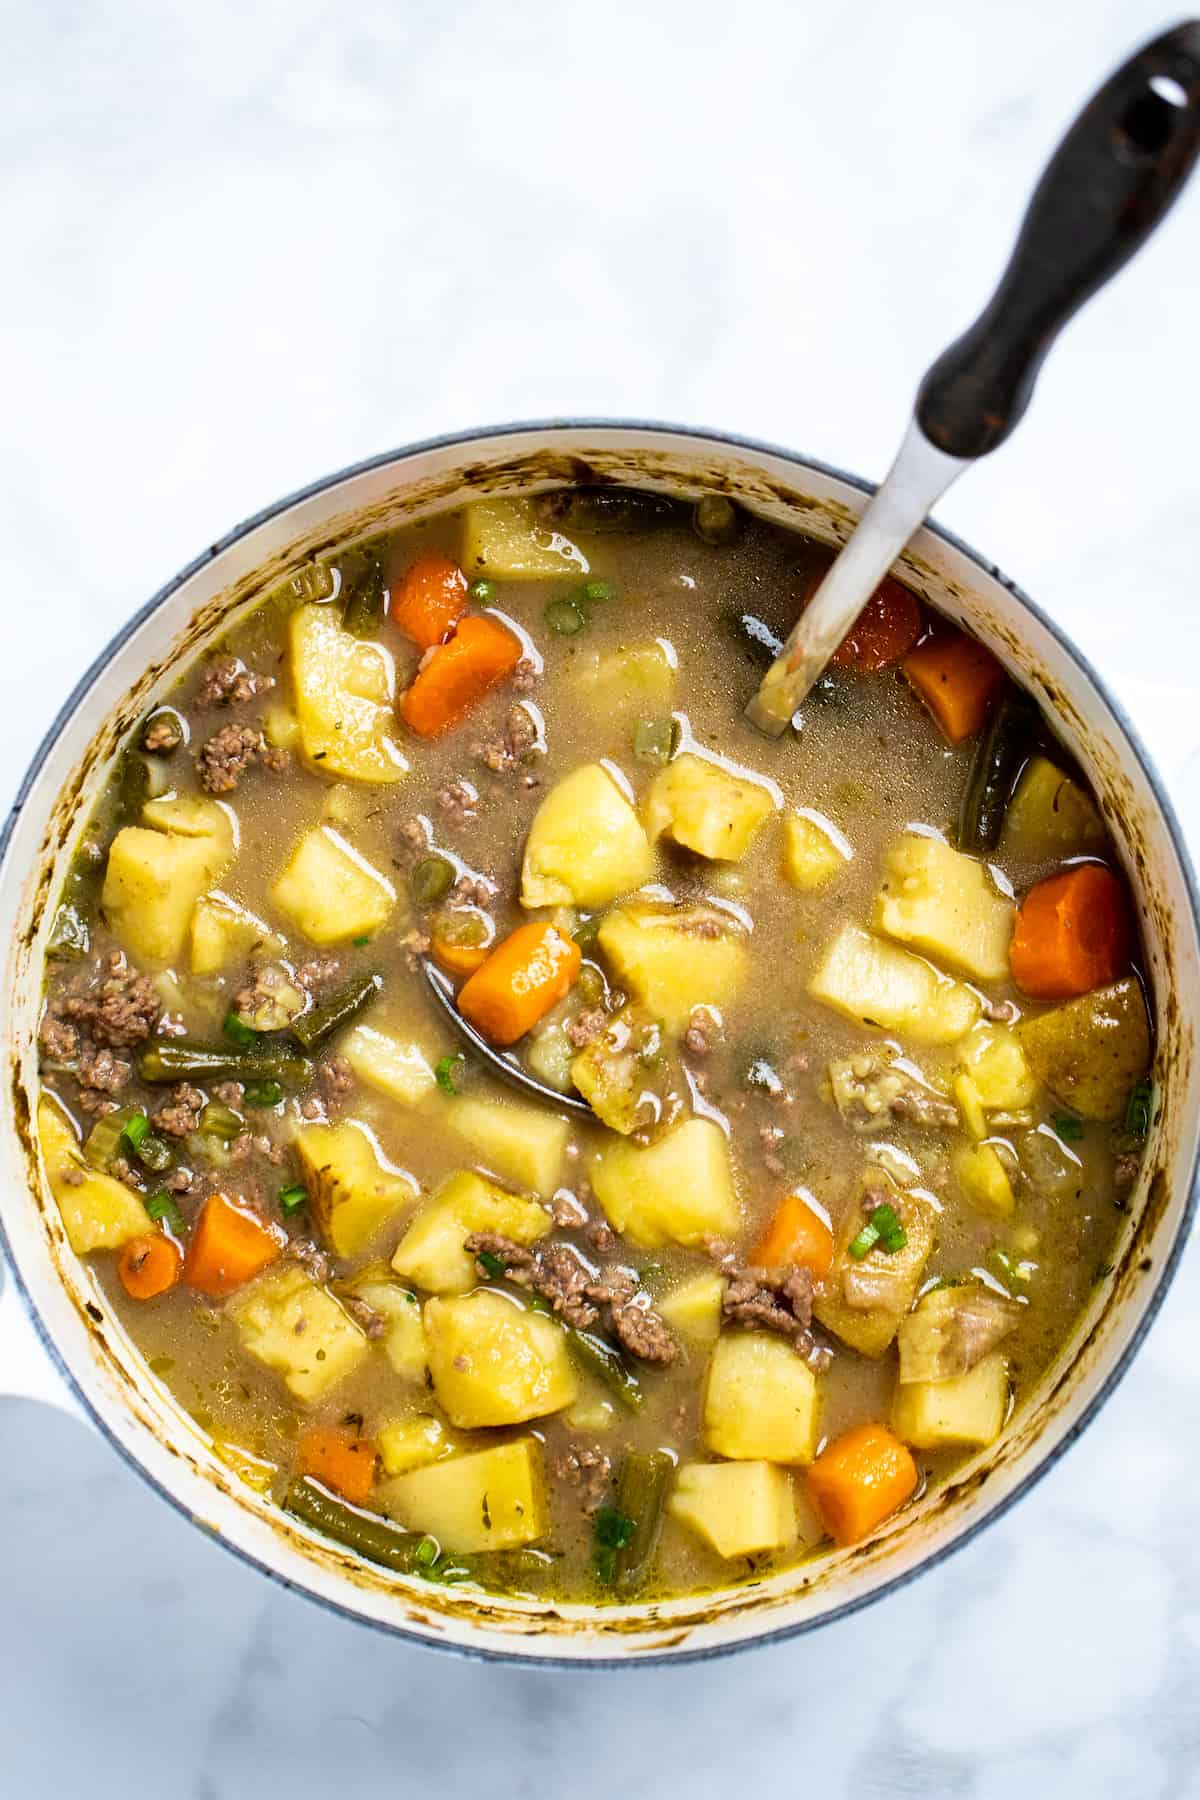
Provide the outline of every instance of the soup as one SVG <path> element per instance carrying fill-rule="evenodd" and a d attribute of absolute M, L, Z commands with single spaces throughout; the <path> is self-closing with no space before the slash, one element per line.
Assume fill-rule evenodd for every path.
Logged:
<path fill-rule="evenodd" d="M 1059 1350 L 1108 1262 L 1156 1105 L 1135 912 L 1095 798 L 1031 702 L 990 655 L 893 579 L 884 583 L 783 739 L 767 742 L 742 720 L 744 703 L 829 561 L 830 551 L 710 496 L 698 503 L 614 487 L 482 502 L 331 553 L 270 591 L 137 729 L 87 830 L 53 922 L 47 958 L 39 1126 L 47 1173 L 68 1233 L 149 1364 L 238 1476 L 310 1527 L 405 1577 L 595 1603 L 712 1590 L 869 1536 L 997 1437 Z"/>

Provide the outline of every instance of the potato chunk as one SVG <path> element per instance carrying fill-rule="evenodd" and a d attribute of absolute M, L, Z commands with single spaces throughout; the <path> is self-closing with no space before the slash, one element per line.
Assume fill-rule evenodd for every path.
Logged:
<path fill-rule="evenodd" d="M 292 1395 L 306 1404 L 319 1400 L 349 1374 L 368 1352 L 368 1340 L 335 1299 L 296 1263 L 286 1262 L 266 1272 L 228 1301 L 225 1310 L 236 1326 L 244 1351 L 281 1376 Z"/>
<path fill-rule="evenodd" d="M 304 1126 L 297 1132 L 294 1141 L 309 1192 L 313 1215 L 326 1245 L 338 1256 L 351 1256 L 365 1248 L 389 1220 L 416 1198 L 417 1188 L 410 1175 L 384 1165 L 377 1148 L 365 1127 L 349 1120 L 338 1125 L 318 1124 Z"/>
<path fill-rule="evenodd" d="M 923 834 L 906 833 L 891 847 L 884 859 L 885 880 L 876 902 L 875 924 L 881 931 L 981 980 L 1002 980 L 1009 974 L 1008 952 L 1015 910 L 1012 902 L 997 892 L 983 863 Z"/>
<path fill-rule="evenodd" d="M 714 1343 L 719 1336 L 725 1279 L 715 1271 L 705 1271 L 689 1279 L 667 1293 L 658 1305 L 659 1314 L 679 1335 L 696 1344 Z"/>
<path fill-rule="evenodd" d="M 904 1193 L 881 1170 L 873 1169 L 864 1176 L 859 1196 L 840 1224 L 836 1256 L 828 1278 L 817 1292 L 812 1311 L 819 1323 L 855 1350 L 870 1358 L 883 1357 L 895 1338 L 901 1321 L 912 1305 L 934 1242 L 934 1212 L 917 1194 Z M 861 1259 L 850 1257 L 849 1246 L 868 1219 L 870 1211 L 885 1200 L 896 1211 L 908 1239 L 904 1248 L 890 1253 L 877 1244 Z"/>
<path fill-rule="evenodd" d="M 385 1473 L 390 1476 L 397 1476 L 442 1460 L 454 1452 L 454 1441 L 443 1423 L 435 1414 L 421 1413 L 407 1418 L 389 1422 L 380 1427 L 378 1437 L 380 1456 Z"/>
<path fill-rule="evenodd" d="M 581 766 L 553 787 L 538 807 L 526 842 L 522 868 L 521 904 L 529 908 L 573 905 L 593 909 L 643 885 L 654 871 L 650 844 L 634 809 L 608 771 L 599 762 Z"/>
<path fill-rule="evenodd" d="M 549 1199 L 560 1183 L 570 1131 L 568 1120 L 540 1107 L 463 1095 L 444 1108 L 443 1117 L 452 1130 L 472 1146 L 480 1161 L 496 1175 Z"/>
<path fill-rule="evenodd" d="M 718 1009 L 731 1001 L 746 973 L 748 958 L 745 934 L 719 909 L 702 906 L 677 906 L 635 902 L 613 910 L 603 920 L 598 935 L 598 944 L 619 983 L 668 1031 L 678 1035 L 686 1030 L 691 1013 L 699 1005 Z"/>
<path fill-rule="evenodd" d="M 998 1218 L 1010 1217 L 1015 1207 L 1015 1199 L 1009 1175 L 994 1146 L 985 1141 L 957 1148 L 951 1159 L 954 1173 L 967 1200 L 979 1211 Z"/>
<path fill-rule="evenodd" d="M 369 1026 L 359 1025 L 344 1036 L 338 1046 L 357 1078 L 388 1097 L 405 1105 L 414 1105 L 435 1087 L 435 1077 L 427 1056 L 417 1043 L 398 1038 Z"/>
<path fill-rule="evenodd" d="M 537 517 L 532 501 L 524 496 L 475 502 L 465 509 L 462 568 L 470 575 L 481 575 L 496 579 L 553 579 L 588 572 L 589 565 L 581 550 L 562 534 L 544 525 Z"/>
<path fill-rule="evenodd" d="M 430 1374 L 439 1403 L 453 1424 L 464 1429 L 515 1424 L 561 1410 L 574 1402 L 578 1389 L 563 1330 L 553 1319 L 521 1306 L 500 1293 L 481 1289 L 461 1297 L 429 1299 L 423 1312 Z"/>
<path fill-rule="evenodd" d="M 765 1331 L 727 1333 L 719 1338 L 710 1363 L 704 1401 L 704 1439 L 709 1449 L 730 1459 L 802 1465 L 812 1461 L 817 1443 L 818 1393 L 816 1377 L 791 1346 L 777 1335 Z"/>
<path fill-rule="evenodd" d="M 685 1465 L 680 1468 L 668 1507 L 671 1516 L 683 1523 L 726 1560 L 763 1552 L 790 1550 L 799 1540 L 792 1483 L 784 1470 L 766 1461 L 739 1462 Z"/>
<path fill-rule="evenodd" d="M 675 757 L 655 778 L 643 799 L 641 812 L 652 842 L 667 834 L 680 845 L 713 860 L 738 861 L 745 855 L 758 831 L 776 809 L 776 801 L 768 786 L 735 774 L 719 764 L 690 752 Z"/>
<path fill-rule="evenodd" d="M 1019 780 L 1006 815 L 1001 844 L 1003 853 L 1030 861 L 1061 861 L 1071 856 L 1102 848 L 1105 841 L 1104 825 L 1092 799 L 1083 788 L 1046 758 L 1038 755 L 1027 764 Z"/>
<path fill-rule="evenodd" d="M 203 977 L 217 973 L 234 961 L 243 962 L 256 954 L 278 957 L 285 949 L 284 941 L 254 914 L 223 893 L 215 891 L 201 897 L 196 901 L 191 921 L 190 965 L 192 974 Z"/>
<path fill-rule="evenodd" d="M 545 1209 L 530 1199 L 508 1192 L 471 1170 L 452 1175 L 409 1224 L 391 1261 L 396 1274 L 433 1293 L 465 1293 L 477 1283 L 474 1261 L 463 1248 L 465 1239 L 474 1232 L 496 1231 L 522 1244 L 532 1244 L 551 1231 L 551 1219 Z"/>
<path fill-rule="evenodd" d="M 385 1510 L 409 1530 L 431 1534 L 446 1552 L 459 1555 L 512 1549 L 537 1542 L 550 1528 L 540 1445 L 534 1438 L 528 1437 L 492 1448 L 443 1460 L 388 1481 L 378 1492 Z"/>
<path fill-rule="evenodd" d="M 1151 1043 L 1145 1003 L 1138 981 L 1128 978 L 1057 1007 L 1041 1015 L 1021 1021 L 1016 1035 L 1034 1076 L 1060 1100 L 1086 1118 L 1111 1121 L 1120 1115 L 1133 1086 L 1144 1077 L 1150 1065 Z"/>
<path fill-rule="evenodd" d="M 942 974 L 926 961 L 847 922 L 831 940 L 808 984 L 809 995 L 855 1021 L 926 1043 L 948 1043 L 964 1035 L 979 1017 L 979 1001 L 962 983 Z"/>
<path fill-rule="evenodd" d="M 1010 1027 L 981 1021 L 964 1040 L 960 1048 L 963 1062 L 983 1107 L 1006 1111 L 1020 1111 L 1031 1107 L 1037 1098 L 1038 1087 L 1016 1033 Z"/>
<path fill-rule="evenodd" d="M 809 893 L 825 887 L 852 859 L 853 851 L 842 833 L 818 812 L 806 809 L 786 813 L 783 823 L 782 871 L 786 880 L 799 891 Z"/>
<path fill-rule="evenodd" d="M 898 1383 L 892 1407 L 892 1425 L 897 1435 L 914 1448 L 986 1447 L 1000 1435 L 1007 1414 L 1009 1398 L 1008 1369 L 1002 1352 L 990 1353 L 967 1372 L 947 1380 Z"/>
<path fill-rule="evenodd" d="M 731 1173 L 727 1141 L 719 1126 L 710 1119 L 692 1116 L 645 1147 L 620 1138 L 604 1144 L 592 1157 L 590 1173 L 593 1189 L 612 1227 L 641 1248 L 656 1248 L 672 1241 L 685 1246 L 699 1244 L 706 1236 L 735 1237 L 740 1226 L 739 1210 Z"/>
<path fill-rule="evenodd" d="M 147 825 L 125 827 L 117 833 L 110 846 L 100 904 L 112 932 L 138 960 L 165 963 L 177 962 L 184 949 L 196 902 L 229 865 L 234 853 L 234 829 L 228 812 L 213 801 L 151 801 L 142 813 Z"/>
<path fill-rule="evenodd" d="M 337 832 L 328 826 L 318 826 L 305 833 L 270 892 L 273 903 L 315 944 L 327 945 L 373 932 L 385 923 L 396 901 L 395 889 Z"/>
<path fill-rule="evenodd" d="M 427 1351 L 420 1303 L 416 1295 L 402 1283 L 388 1279 L 385 1275 L 369 1274 L 355 1281 L 353 1292 L 385 1320 L 385 1330 L 379 1343 L 393 1369 L 402 1379 L 423 1384 L 427 1367 Z"/>
<path fill-rule="evenodd" d="M 312 769 L 329 776 L 369 783 L 392 783 L 404 774 L 408 765 L 393 736 L 395 675 L 392 657 L 380 644 L 365 642 L 343 629 L 331 606 L 312 604 L 298 607 L 290 619 L 290 656 L 301 755 Z"/>
<path fill-rule="evenodd" d="M 140 1197 L 115 1178 L 90 1167 L 84 1160 L 72 1126 L 57 1104 L 44 1094 L 38 1104 L 38 1130 L 42 1157 L 51 1191 L 60 1211 L 68 1240 L 77 1255 L 100 1249 L 116 1250 L 134 1237 L 155 1230 Z"/>
<path fill-rule="evenodd" d="M 670 711 L 677 671 L 674 656 L 663 641 L 655 641 L 647 644 L 634 645 L 595 659 L 578 675 L 579 695 L 590 711 L 610 726 L 653 712 L 664 714 Z"/>

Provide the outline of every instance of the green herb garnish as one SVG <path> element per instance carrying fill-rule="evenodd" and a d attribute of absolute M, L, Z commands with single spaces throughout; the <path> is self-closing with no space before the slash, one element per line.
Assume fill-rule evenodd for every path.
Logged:
<path fill-rule="evenodd" d="M 476 1251 L 475 1256 L 475 1261 L 485 1272 L 489 1278 L 495 1280 L 500 1279 L 506 1274 L 506 1265 L 501 1257 L 487 1251 Z"/>
<path fill-rule="evenodd" d="M 248 1107 L 272 1107 L 279 1104 L 283 1097 L 283 1088 L 277 1081 L 269 1080 L 248 1085 L 244 1092 L 244 1102 Z"/>
<path fill-rule="evenodd" d="M 1153 1119 L 1154 1103 L 1154 1084 L 1149 1081 L 1142 1081 L 1135 1085 L 1130 1094 L 1125 1115 L 1125 1130 L 1128 1136 L 1136 1142 L 1143 1143 L 1148 1136 Z"/>
<path fill-rule="evenodd" d="M 226 1017 L 223 1023 L 223 1030 L 226 1037 L 239 1046 L 248 1048 L 259 1044 L 261 1034 L 246 1024 L 236 1012 L 231 1011 Z"/>
<path fill-rule="evenodd" d="M 280 1208 L 284 1215 L 289 1217 L 299 1212 L 308 1204 L 308 1193 L 304 1184 L 298 1182 L 285 1185 L 280 1191 L 278 1197 Z"/>
<path fill-rule="evenodd" d="M 184 1231 L 185 1222 L 181 1210 L 171 1194 L 165 1190 L 161 1190 L 146 1199 L 144 1204 L 146 1213 L 153 1221 L 164 1223 L 174 1234 L 179 1235 Z"/>
<path fill-rule="evenodd" d="M 895 1254 L 907 1245 L 907 1235 L 901 1222 L 893 1207 L 886 1202 L 873 1209 L 866 1224 L 862 1227 L 848 1246 L 848 1253 L 854 1260 L 863 1260 L 876 1245 L 888 1254 Z"/>
<path fill-rule="evenodd" d="M 611 1505 L 606 1505 L 596 1513 L 593 1525 L 594 1563 L 598 1577 L 606 1585 L 611 1585 L 615 1579 L 618 1553 L 630 1543 L 636 1528 L 635 1521 Z"/>
<path fill-rule="evenodd" d="M 448 1095 L 456 1095 L 459 1091 L 453 1078 L 455 1067 L 464 1061 L 460 1053 L 451 1053 L 440 1058 L 435 1065 L 434 1072 L 435 1080 L 439 1088 Z"/>
<path fill-rule="evenodd" d="M 489 580 L 479 577 L 468 586 L 468 596 L 478 604 L 487 604 L 495 598 L 497 590 L 496 584 Z"/>
<path fill-rule="evenodd" d="M 130 1149 L 136 1154 L 140 1145 L 150 1131 L 149 1120 L 144 1112 L 138 1112 L 128 1119 L 123 1128 L 121 1136 Z"/>
<path fill-rule="evenodd" d="M 1082 1120 L 1070 1114 L 1057 1114 L 1052 1116 L 1052 1125 L 1057 1135 L 1064 1141 L 1070 1142 L 1082 1140 L 1085 1134 L 1085 1126 Z"/>
<path fill-rule="evenodd" d="M 355 937 L 352 941 L 354 947 L 364 947 L 368 945 L 370 941 L 369 936 L 363 935 Z"/>

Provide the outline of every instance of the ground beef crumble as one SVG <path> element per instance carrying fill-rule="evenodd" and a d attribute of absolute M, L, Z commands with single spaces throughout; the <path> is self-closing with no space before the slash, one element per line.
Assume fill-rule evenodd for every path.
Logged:
<path fill-rule="evenodd" d="M 312 994 L 327 987 L 337 979 L 342 971 L 339 959 L 329 957 L 307 960 L 295 970 L 295 982 L 307 992 Z"/>
<path fill-rule="evenodd" d="M 230 723 L 222 727 L 205 742 L 196 757 L 201 784 L 207 792 L 214 794 L 230 793 L 237 789 L 245 772 L 253 763 L 259 762 L 272 773 L 282 773 L 290 764 L 290 754 L 285 750 L 270 746 L 261 731 L 249 726 Z"/>
<path fill-rule="evenodd" d="M 722 1316 L 731 1323 L 775 1331 L 789 1338 L 797 1352 L 817 1373 L 829 1367 L 833 1359 L 832 1350 L 811 1331 L 813 1282 L 808 1270 L 792 1265 L 781 1269 L 769 1270 L 742 1264 L 730 1246 L 721 1240 L 709 1239 L 704 1247 L 729 1279 L 722 1300 Z"/>
<path fill-rule="evenodd" d="M 151 1123 L 156 1131 L 174 1138 L 185 1138 L 197 1130 L 200 1114 L 205 1104 L 203 1093 L 185 1081 L 175 1086 L 169 1101 L 151 1114 Z"/>
<path fill-rule="evenodd" d="M 595 1273 L 569 1244 L 552 1244 L 531 1250 L 496 1232 L 480 1232 L 467 1238 L 466 1249 L 475 1256 L 480 1274 L 486 1278 L 493 1258 L 503 1264 L 508 1278 L 545 1298 L 568 1326 L 585 1331 L 593 1329 L 605 1313 L 608 1330 L 623 1348 L 640 1360 L 666 1365 L 674 1361 L 677 1351 L 675 1340 L 630 1271 L 613 1266 Z"/>
<path fill-rule="evenodd" d="M 149 1036 L 161 1014 L 161 1001 L 152 981 L 129 967 L 122 952 L 114 950 L 105 961 L 103 975 L 97 970 L 83 980 L 95 984 L 89 987 L 81 984 L 50 1002 L 49 1014 L 80 1027 L 98 1043 L 115 1048 L 127 1048 L 139 1043 Z"/>
<path fill-rule="evenodd" d="M 527 707 L 516 703 L 508 710 L 502 732 L 494 738 L 483 741 L 474 747 L 474 756 L 493 773 L 504 775 L 512 773 L 537 745 L 539 735 L 537 723 Z"/>
<path fill-rule="evenodd" d="M 441 787 L 436 794 L 436 804 L 450 826 L 462 826 L 475 820 L 478 816 L 479 794 L 473 784 L 460 778 Z"/>
<path fill-rule="evenodd" d="M 202 680 L 197 690 L 194 703 L 197 708 L 209 708 L 219 705 L 245 704 L 263 694 L 271 691 L 277 684 L 274 676 L 259 674 L 246 668 L 240 659 L 227 655 L 214 658 L 208 663 Z"/>
<path fill-rule="evenodd" d="M 604 1502 L 612 1472 L 611 1458 L 598 1446 L 573 1443 L 551 1460 L 551 1472 L 556 1479 L 580 1489 L 582 1510 L 588 1516 L 594 1514 Z"/>
<path fill-rule="evenodd" d="M 597 1037 L 607 1024 L 608 1015 L 603 1008 L 585 1008 L 565 1025 L 565 1033 L 571 1045 L 577 1049 L 583 1048 Z"/>
<path fill-rule="evenodd" d="M 339 1099 L 345 1096 L 354 1086 L 354 1078 L 350 1063 L 345 1057 L 339 1055 L 322 1062 L 316 1070 L 317 1079 L 324 1093 L 331 1099 Z"/>

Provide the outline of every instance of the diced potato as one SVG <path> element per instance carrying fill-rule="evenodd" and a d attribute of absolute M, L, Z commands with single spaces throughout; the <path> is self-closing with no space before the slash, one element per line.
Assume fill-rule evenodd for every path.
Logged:
<path fill-rule="evenodd" d="M 504 579 L 550 579 L 588 572 L 588 561 L 579 548 L 561 534 L 543 525 L 536 515 L 532 501 L 525 497 L 479 501 L 465 508 L 462 567 L 468 575 Z"/>
<path fill-rule="evenodd" d="M 1045 757 L 1036 756 L 1025 766 L 1007 811 L 1000 847 L 1005 855 L 1036 861 L 1061 861 L 1071 856 L 1103 848 L 1105 837 L 1104 825 L 1092 799 L 1083 788 Z"/>
<path fill-rule="evenodd" d="M 686 1464 L 680 1468 L 668 1506 L 669 1514 L 693 1531 L 720 1556 L 727 1559 L 792 1548 L 798 1540 L 794 1492 L 786 1471 L 766 1461 Z"/>
<path fill-rule="evenodd" d="M 578 1386 L 562 1328 L 550 1317 L 514 1303 L 508 1296 L 484 1289 L 459 1297 L 430 1299 L 423 1308 L 430 1375 L 438 1401 L 453 1424 L 464 1429 L 515 1424 L 569 1407 L 577 1398 Z"/>
<path fill-rule="evenodd" d="M 776 801 L 770 790 L 761 783 L 735 774 L 720 764 L 689 752 L 675 757 L 653 780 L 642 801 L 642 816 L 652 842 L 666 834 L 682 846 L 711 859 L 730 862 L 742 859 L 760 828 L 776 809 Z"/>
<path fill-rule="evenodd" d="M 631 646 L 594 659 L 578 676 L 580 697 L 591 712 L 609 726 L 641 716 L 670 712 L 676 677 L 676 665 L 673 655 L 661 640 L 645 644 Z"/>
<path fill-rule="evenodd" d="M 351 1256 L 365 1248 L 389 1220 L 416 1198 L 417 1187 L 409 1175 L 385 1165 L 366 1128 L 351 1120 L 338 1125 L 316 1124 L 302 1126 L 293 1139 L 302 1166 L 313 1215 L 326 1246 L 339 1256 Z"/>
<path fill-rule="evenodd" d="M 589 1170 L 593 1189 L 612 1227 L 639 1247 L 654 1248 L 669 1242 L 697 1246 L 706 1236 L 736 1237 L 740 1221 L 725 1135 L 714 1121 L 698 1116 L 687 1119 L 644 1147 L 620 1138 L 604 1144 L 593 1156 Z"/>
<path fill-rule="evenodd" d="M 318 826 L 305 833 L 270 892 L 273 902 L 314 944 L 327 945 L 374 932 L 385 923 L 396 901 L 395 888 L 329 826 Z"/>
<path fill-rule="evenodd" d="M 787 812 L 783 822 L 782 870 L 785 879 L 801 892 L 814 892 L 826 886 L 853 857 L 852 848 L 841 832 L 819 813 L 809 809 Z"/>
<path fill-rule="evenodd" d="M 107 922 L 121 943 L 140 961 L 171 963 L 179 958 L 185 946 L 195 903 L 229 865 L 234 851 L 234 829 L 228 812 L 212 800 L 165 799 L 148 802 L 142 813 L 147 825 L 126 827 L 116 834 L 110 847 L 100 903 Z"/>
<path fill-rule="evenodd" d="M 340 1040 L 338 1048 L 359 1080 L 390 1098 L 407 1105 L 414 1105 L 435 1087 L 435 1077 L 427 1057 L 418 1044 L 402 1040 L 369 1026 L 360 1025 L 355 1027 Z"/>
<path fill-rule="evenodd" d="M 981 980 L 1001 980 L 1009 974 L 1008 950 L 1015 911 L 1013 903 L 997 891 L 984 865 L 935 838 L 908 832 L 891 847 L 884 859 L 885 880 L 876 902 L 875 924 L 881 931 Z"/>
<path fill-rule="evenodd" d="M 602 920 L 597 942 L 619 984 L 672 1034 L 685 1032 L 691 1013 L 698 1005 L 719 1009 L 732 999 L 746 972 L 748 957 L 745 937 L 728 915 L 712 907 L 663 905 L 637 902 L 613 910 Z M 720 935 L 704 935 L 715 927 Z"/>
<path fill-rule="evenodd" d="M 397 1476 L 442 1460 L 454 1452 L 453 1440 L 445 1425 L 435 1414 L 421 1413 L 411 1417 L 387 1423 L 379 1428 L 377 1439 L 384 1472 L 390 1476 Z"/>
<path fill-rule="evenodd" d="M 808 1464 L 814 1457 L 817 1442 L 818 1392 L 816 1377 L 786 1341 L 768 1331 L 728 1333 L 720 1337 L 711 1358 L 704 1400 L 704 1439 L 709 1450 L 735 1460 L 764 1460 L 786 1464 Z"/>
<path fill-rule="evenodd" d="M 631 1003 L 607 1018 L 603 1027 L 573 1057 L 569 1065 L 570 1080 L 599 1120 L 612 1130 L 628 1137 L 651 1120 L 657 1125 L 665 1125 L 691 1106 L 685 1079 L 678 1057 L 664 1041 L 663 1024 L 642 1007 Z"/>
<path fill-rule="evenodd" d="M 965 1034 L 979 1017 L 979 1001 L 964 984 L 940 973 L 928 962 L 847 922 L 832 938 L 808 984 L 809 995 L 855 1021 L 926 1043 L 948 1043 Z"/>
<path fill-rule="evenodd" d="M 392 1268 L 402 1277 L 431 1292 L 444 1294 L 465 1293 L 477 1283 L 473 1258 L 463 1249 L 465 1239 L 474 1232 L 497 1231 L 521 1244 L 532 1244 L 551 1231 L 551 1219 L 545 1209 L 530 1199 L 507 1192 L 473 1171 L 464 1171 L 451 1176 L 409 1224 L 392 1259 Z"/>
<path fill-rule="evenodd" d="M 70 1247 L 79 1255 L 98 1249 L 116 1250 L 134 1237 L 154 1229 L 140 1197 L 116 1179 L 85 1164 L 72 1124 L 55 1102 L 43 1094 L 38 1104 L 38 1130 L 43 1161 L 51 1192 L 58 1205 Z"/>
<path fill-rule="evenodd" d="M 291 751 L 298 749 L 300 742 L 300 723 L 294 712 L 287 706 L 277 704 L 268 708 L 263 720 L 263 730 L 269 744 L 274 747 Z"/>
<path fill-rule="evenodd" d="M 895 1338 L 901 1321 L 912 1305 L 934 1243 L 934 1212 L 917 1194 L 903 1192 L 878 1168 L 865 1175 L 859 1198 L 842 1219 L 834 1263 L 826 1282 L 818 1289 L 812 1310 L 819 1323 L 851 1348 L 870 1358 L 883 1357 Z M 908 1241 L 902 1249 L 889 1253 L 877 1245 L 860 1260 L 849 1256 L 849 1245 L 868 1219 L 861 1198 L 875 1204 L 884 1190 L 903 1227 Z"/>
<path fill-rule="evenodd" d="M 897 1384 L 892 1410 L 892 1425 L 897 1435 L 914 1448 L 929 1450 L 951 1447 L 985 1447 L 995 1441 L 1003 1427 L 1008 1410 L 1009 1386 L 1007 1365 L 1003 1353 L 996 1351 L 987 1356 L 968 1372 L 948 1380 Z"/>
<path fill-rule="evenodd" d="M 643 885 L 653 874 L 653 857 L 647 837 L 634 809 L 609 772 L 599 762 L 579 767 L 552 788 L 539 806 L 526 841 L 522 869 L 521 903 L 528 908 L 573 905 L 593 909 Z"/>
<path fill-rule="evenodd" d="M 440 1461 L 389 1481 L 378 1491 L 383 1508 L 409 1530 L 431 1534 L 445 1552 L 459 1555 L 512 1549 L 535 1543 L 547 1534 L 550 1525 L 540 1443 L 527 1437 L 492 1448 Z"/>
<path fill-rule="evenodd" d="M 987 1136 L 988 1127 L 980 1095 L 972 1077 L 964 1072 L 954 1078 L 953 1092 L 961 1113 L 964 1126 L 969 1136 L 978 1141 Z"/>
<path fill-rule="evenodd" d="M 395 675 L 392 657 L 381 645 L 361 640 L 343 629 L 332 607 L 312 603 L 295 609 L 289 625 L 291 668 L 301 755 L 311 768 L 330 777 L 373 783 L 392 783 L 404 774 L 408 765 L 393 736 Z"/>
<path fill-rule="evenodd" d="M 961 1146 L 954 1152 L 951 1160 L 954 1173 L 967 1200 L 980 1211 L 992 1216 L 1003 1218 L 1011 1216 L 1015 1206 L 1015 1199 L 1010 1179 L 1002 1161 L 993 1145 L 985 1141 L 968 1146 Z"/>
<path fill-rule="evenodd" d="M 960 1047 L 963 1063 L 985 1108 L 1009 1111 L 1020 1111 L 1031 1107 L 1037 1099 L 1038 1084 L 1031 1071 L 1017 1035 L 1007 1026 L 981 1021 L 964 1040 Z"/>
<path fill-rule="evenodd" d="M 279 956 L 285 949 L 284 941 L 259 918 L 223 893 L 215 891 L 196 900 L 191 922 L 191 971 L 193 975 L 206 976 L 219 972 L 234 961 L 243 962 L 258 951 L 269 956 Z"/>
<path fill-rule="evenodd" d="M 427 1352 L 421 1307 L 416 1295 L 404 1285 L 383 1277 L 370 1276 L 355 1282 L 354 1293 L 386 1320 L 385 1332 L 379 1342 L 394 1371 L 405 1380 L 424 1383 L 427 1366 Z"/>
<path fill-rule="evenodd" d="M 689 1279 L 665 1295 L 658 1305 L 659 1314 L 680 1336 L 697 1344 L 714 1343 L 719 1335 L 722 1311 L 722 1304 L 726 1283 L 723 1277 L 714 1271 L 705 1271 Z"/>
<path fill-rule="evenodd" d="M 1018 1303 L 977 1281 L 968 1281 L 931 1289 L 901 1322 L 898 1333 L 899 1379 L 902 1384 L 945 1382 L 967 1374 L 1019 1324 L 1023 1309 Z"/>
<path fill-rule="evenodd" d="M 468 1094 L 455 1098 L 443 1109 L 442 1116 L 451 1129 L 472 1146 L 482 1164 L 500 1177 L 549 1199 L 559 1185 L 571 1127 L 566 1119 L 542 1108 L 509 1101 L 495 1101 Z"/>
<path fill-rule="evenodd" d="M 1060 1100 L 1087 1119 L 1115 1120 L 1125 1107 L 1130 1090 L 1145 1076 L 1150 1064 L 1150 1034 L 1144 998 L 1137 980 L 1129 978 L 1059 1006 L 1039 1016 L 1023 1020 L 1017 1028 L 1018 1040 L 1034 1076 Z"/>
<path fill-rule="evenodd" d="M 335 1299 L 294 1262 L 278 1264 L 234 1295 L 224 1308 L 237 1329 L 244 1351 L 280 1375 L 293 1396 L 304 1403 L 316 1402 L 348 1376 L 368 1352 L 368 1340 Z"/>

